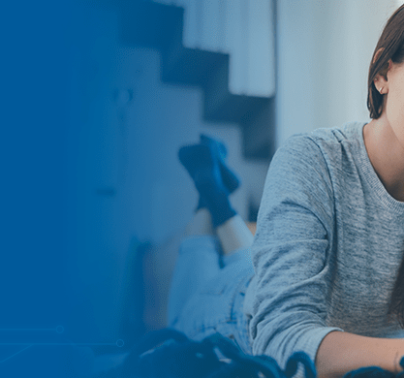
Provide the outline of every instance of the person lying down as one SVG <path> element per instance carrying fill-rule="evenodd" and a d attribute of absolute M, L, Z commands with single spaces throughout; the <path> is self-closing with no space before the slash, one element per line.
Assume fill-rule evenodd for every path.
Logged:
<path fill-rule="evenodd" d="M 400 361 L 404 353 L 404 111 L 404 4 L 389 18 L 376 47 L 369 67 L 367 103 L 371 122 L 350 122 L 340 126 L 320 129 L 291 137 L 276 152 L 269 167 L 257 222 L 257 231 L 254 237 L 232 206 L 229 197 L 239 184 L 234 173 L 226 166 L 218 143 L 208 138 L 195 145 L 183 147 L 179 152 L 179 158 L 193 180 L 200 197 L 195 215 L 181 246 L 172 284 L 169 305 L 169 325 L 198 341 L 217 331 L 231 339 L 247 354 L 273 356 L 283 370 L 288 357 L 298 350 L 304 352 L 314 361 L 319 377 L 339 377 L 353 370 L 369 366 L 378 366 L 394 374 L 403 371 Z"/>

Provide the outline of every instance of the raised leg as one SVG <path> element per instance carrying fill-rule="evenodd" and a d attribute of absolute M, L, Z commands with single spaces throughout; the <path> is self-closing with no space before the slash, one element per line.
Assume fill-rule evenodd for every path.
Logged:
<path fill-rule="evenodd" d="M 169 325 L 174 326 L 182 310 L 189 299 L 209 281 L 220 273 L 222 263 L 226 266 L 235 261 L 243 260 L 242 266 L 251 263 L 248 249 L 252 242 L 253 236 L 245 223 L 232 207 L 229 198 L 230 192 L 235 190 L 239 184 L 239 180 L 229 188 L 231 182 L 230 178 L 237 178 L 224 164 L 223 159 L 212 143 L 182 147 L 179 151 L 179 159 L 190 175 L 200 196 L 198 208 L 194 218 L 187 228 L 186 233 L 186 238 L 181 245 L 177 262 L 172 281 L 169 299 L 168 314 Z M 227 181 L 223 181 L 222 172 L 226 172 Z M 219 255 L 220 246 L 221 244 L 224 256 Z M 212 235 L 215 230 L 217 236 Z"/>
<path fill-rule="evenodd" d="M 190 175 L 200 196 L 197 215 L 191 229 L 192 231 L 196 228 L 199 234 L 201 230 L 205 233 L 212 232 L 212 230 L 208 230 L 204 225 L 209 223 L 207 212 L 201 213 L 201 210 L 208 210 L 213 228 L 220 240 L 224 255 L 229 255 L 238 250 L 250 247 L 253 239 L 253 235 L 245 223 L 232 207 L 229 197 L 230 193 L 237 189 L 240 183 L 237 177 L 224 163 L 226 152 L 225 146 L 221 143 L 213 139 L 206 136 L 201 136 L 201 144 L 182 147 L 179 151 L 179 159 Z"/>
<path fill-rule="evenodd" d="M 222 249 L 224 255 L 229 255 L 239 250 L 248 248 L 252 245 L 253 239 L 253 235 L 250 230 L 240 216 L 237 214 L 216 228 L 216 232 L 221 243 Z"/>
<path fill-rule="evenodd" d="M 185 237 L 193 236 L 210 235 L 214 235 L 214 230 L 212 225 L 212 221 L 210 212 L 205 208 L 199 208 L 196 212 L 192 220 L 187 226 L 185 230 Z"/>

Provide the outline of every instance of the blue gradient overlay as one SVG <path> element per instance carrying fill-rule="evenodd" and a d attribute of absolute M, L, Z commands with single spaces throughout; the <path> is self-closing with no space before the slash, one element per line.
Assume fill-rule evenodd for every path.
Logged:
<path fill-rule="evenodd" d="M 0 287 L 0 377 L 89 377 L 99 356 L 124 353 L 150 326 L 142 311 L 149 288 L 141 276 L 142 255 L 182 229 L 191 216 L 197 202 L 197 196 L 191 182 L 176 159 L 179 145 L 198 142 L 200 125 L 205 121 L 203 110 L 203 93 L 197 88 L 208 84 L 203 77 L 194 85 L 177 86 L 161 82 L 161 53 L 150 45 L 133 48 L 134 41 L 124 41 L 129 34 L 136 40 L 136 32 L 149 34 L 152 45 L 154 29 L 164 30 L 165 25 L 142 24 L 142 16 L 133 23 L 128 15 L 116 10 L 126 1 L 82 1 L 56 0 L 18 1 L 2 2 L 0 8 L 1 63 L 0 76 L 0 199 Z M 222 122 L 230 128 L 216 133 L 227 136 L 242 150 L 245 146 L 237 144 L 243 131 L 235 125 L 239 119 L 231 118 Z M 168 281 L 157 273 L 150 279 L 167 290 Z M 240 115 L 247 110 L 243 105 L 236 108 Z M 152 293 L 148 296 L 157 303 L 160 299 Z M 221 56 L 222 61 L 228 65 L 228 57 Z M 266 101 L 258 99 L 257 106 Z M 254 138 L 259 144 L 263 138 Z"/>
<path fill-rule="evenodd" d="M 78 276 L 78 260 L 77 237 L 79 233 L 77 219 L 78 212 L 77 189 L 80 163 L 77 150 L 83 125 L 79 115 L 84 103 L 90 100 L 83 91 L 83 71 L 91 52 L 91 33 L 98 33 L 84 18 L 84 6 L 68 1 L 38 1 L 1 2 L 0 10 L 1 47 L 0 94 L 0 129 L 1 183 L 0 272 L 1 292 L 0 331 L 0 377 L 79 377 L 88 374 L 93 356 L 92 351 L 93 346 L 113 351 L 125 344 L 117 335 L 109 340 L 99 336 L 98 329 L 92 326 L 91 299 L 87 297 Z M 90 279 L 93 273 L 88 271 Z M 84 52 L 90 50 L 86 57 Z"/>

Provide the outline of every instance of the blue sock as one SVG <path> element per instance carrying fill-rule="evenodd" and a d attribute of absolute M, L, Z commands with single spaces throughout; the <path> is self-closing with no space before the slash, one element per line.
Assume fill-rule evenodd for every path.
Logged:
<path fill-rule="evenodd" d="M 200 197 L 198 208 L 205 207 L 211 212 L 213 227 L 218 227 L 236 214 L 229 201 L 229 193 L 222 180 L 221 174 L 218 162 L 212 151 L 208 146 L 202 145 L 183 146 L 179 151 L 179 159 L 190 175 L 199 193 Z"/>
<path fill-rule="evenodd" d="M 240 185 L 240 181 L 236 174 L 228 168 L 225 162 L 227 155 L 227 150 L 225 145 L 220 141 L 203 134 L 200 134 L 200 140 L 201 144 L 209 147 L 214 155 L 216 155 L 219 165 L 221 176 L 224 184 L 230 194 L 234 192 Z"/>

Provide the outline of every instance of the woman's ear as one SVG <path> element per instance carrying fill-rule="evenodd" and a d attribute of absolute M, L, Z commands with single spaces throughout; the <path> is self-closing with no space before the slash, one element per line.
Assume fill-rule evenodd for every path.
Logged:
<path fill-rule="evenodd" d="M 388 70 L 391 68 L 392 64 L 391 58 L 379 71 L 376 75 L 373 81 L 376 88 L 380 93 L 380 94 L 384 94 L 388 93 L 388 89 L 387 74 Z M 375 63 L 379 58 L 381 54 L 384 50 L 384 48 L 379 48 L 375 54 L 373 59 L 373 63 Z"/>
<path fill-rule="evenodd" d="M 387 76 L 387 72 L 391 69 L 392 65 L 393 64 L 391 58 L 381 69 L 375 77 L 373 81 L 376 88 L 379 92 L 381 94 L 387 94 L 389 90 L 389 85 Z"/>
<path fill-rule="evenodd" d="M 388 84 L 387 80 L 384 76 L 379 73 L 378 73 L 374 79 L 374 83 L 375 87 L 379 92 L 380 94 L 384 94 L 388 93 Z"/>

